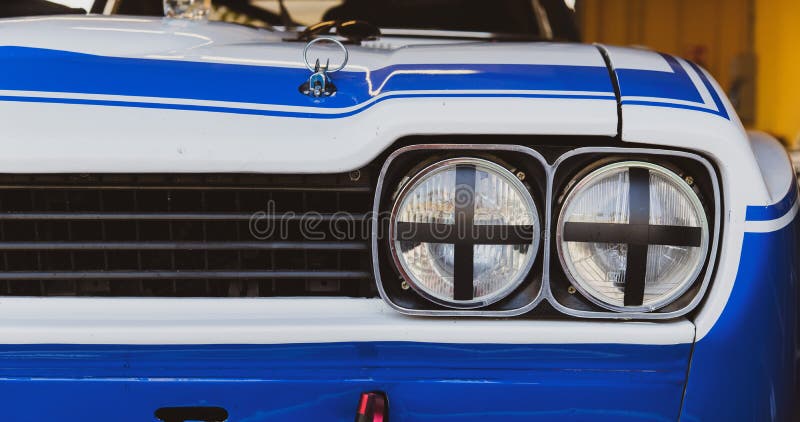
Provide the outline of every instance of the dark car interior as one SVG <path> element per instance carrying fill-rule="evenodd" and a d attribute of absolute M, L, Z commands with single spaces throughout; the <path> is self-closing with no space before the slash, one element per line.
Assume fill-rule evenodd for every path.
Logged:
<path fill-rule="evenodd" d="M 67 14 L 85 14 L 87 11 L 77 8 L 72 8 L 44 0 L 5 0 L 0 5 L 0 18 L 10 17 L 29 16 Z"/>
<path fill-rule="evenodd" d="M 579 38 L 572 11 L 560 0 L 502 0 L 492 2 L 489 8 L 485 2 L 470 0 L 346 0 L 339 5 L 331 7 L 323 15 L 324 20 L 340 21 L 353 19 L 367 22 L 380 28 L 486 32 L 517 36 L 513 39 L 532 40 L 547 39 L 576 42 Z M 6 0 L 0 6 L 0 17 L 69 14 L 103 13 L 105 0 L 97 0 L 89 10 L 71 8 L 42 0 Z M 313 24 L 315 22 L 294 22 L 286 15 L 281 15 L 257 6 L 249 0 L 213 0 L 214 7 L 222 7 L 272 26 L 301 26 Z M 117 0 L 116 15 L 164 16 L 163 0 Z M 545 14 L 548 28 L 540 28 L 540 14 Z"/>

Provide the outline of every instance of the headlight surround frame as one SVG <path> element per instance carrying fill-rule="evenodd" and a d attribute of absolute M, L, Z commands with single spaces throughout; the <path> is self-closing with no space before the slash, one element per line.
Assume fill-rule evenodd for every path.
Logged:
<path fill-rule="evenodd" d="M 378 179 L 372 214 L 372 253 L 373 269 L 380 296 L 395 309 L 408 315 L 511 317 L 526 313 L 537 306 L 543 299 L 543 285 L 542 281 L 545 251 L 549 244 L 549 222 L 550 216 L 547 206 L 547 182 L 549 178 L 546 159 L 532 148 L 514 145 L 430 144 L 410 146 L 396 150 L 386 159 Z M 442 303 L 426 295 L 419 294 L 410 284 L 403 288 L 402 272 L 397 270 L 390 245 L 394 241 L 387 236 L 391 231 L 391 212 L 398 197 L 418 172 L 433 164 L 446 160 L 463 158 L 486 160 L 516 175 L 523 175 L 525 185 L 533 199 L 537 214 L 539 230 L 534 260 L 528 269 L 527 274 L 507 296 L 492 302 L 479 304 L 475 307 L 464 307 L 456 308 Z"/>
<path fill-rule="evenodd" d="M 724 221 L 720 210 L 724 209 L 717 170 L 709 161 L 700 155 L 688 152 L 653 148 L 595 147 L 580 147 L 553 155 L 548 147 L 541 152 L 525 146 L 501 144 L 438 144 L 432 143 L 408 146 L 396 150 L 390 154 L 384 163 L 379 176 L 373 205 L 372 228 L 372 258 L 376 284 L 381 297 L 392 307 L 404 314 L 432 316 L 470 316 L 511 317 L 523 314 L 560 314 L 581 318 L 637 320 L 662 320 L 680 317 L 694 310 L 703 299 L 716 269 L 721 231 Z M 381 222 L 381 213 L 386 211 L 387 198 L 398 193 L 397 184 L 410 171 L 410 165 L 399 172 L 395 168 L 399 162 L 409 158 L 429 157 L 435 155 L 452 157 L 475 156 L 482 157 L 482 154 L 512 156 L 528 160 L 528 181 L 541 216 L 542 239 L 539 253 L 527 280 L 512 296 L 493 305 L 476 309 L 449 309 L 422 298 L 412 289 L 406 290 L 421 300 L 416 302 L 403 299 L 397 272 L 393 270 L 394 263 L 387 259 L 388 242 L 380 234 L 388 232 L 388 224 Z M 684 176 L 693 176 L 696 180 L 695 188 L 700 194 L 709 224 L 709 243 L 705 265 L 685 293 L 673 302 L 655 311 L 610 310 L 598 305 L 569 289 L 571 285 L 562 268 L 557 254 L 555 229 L 563 197 L 580 171 L 588 171 L 613 162 L 636 160 L 656 163 Z M 539 306 L 544 300 L 551 306 Z M 549 154 L 550 162 L 541 153 Z"/>
<path fill-rule="evenodd" d="M 552 223 L 554 230 L 549 256 L 548 279 L 548 301 L 559 311 L 567 315 L 584 318 L 656 320 L 680 317 L 694 310 L 704 297 L 716 267 L 721 227 L 723 223 L 720 211 L 723 207 L 717 172 L 713 165 L 702 156 L 690 152 L 640 148 L 586 147 L 570 151 L 559 157 L 553 165 L 553 179 L 550 186 L 551 192 Z M 557 234 L 558 222 L 567 195 L 592 172 L 609 165 L 627 161 L 640 161 L 654 164 L 673 173 L 678 177 L 692 179 L 692 189 L 699 198 L 708 227 L 708 245 L 703 263 L 693 280 L 689 281 L 686 289 L 672 301 L 656 309 L 649 310 L 642 307 L 633 309 L 622 307 L 601 306 L 584 292 L 571 290 L 572 283 L 559 255 Z"/>

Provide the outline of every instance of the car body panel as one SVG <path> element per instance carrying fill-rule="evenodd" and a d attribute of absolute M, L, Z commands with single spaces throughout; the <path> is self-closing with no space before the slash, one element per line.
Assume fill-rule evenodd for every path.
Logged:
<path fill-rule="evenodd" d="M 0 113 L 10 118 L 2 144 L 12 153 L 0 158 L 0 166 L 11 172 L 131 171 L 202 172 L 343 172 L 363 167 L 402 136 L 451 133 L 595 135 L 614 136 L 617 126 L 617 108 L 611 80 L 601 53 L 593 46 L 550 43 L 503 44 L 473 43 L 405 46 L 393 49 L 348 46 L 350 57 L 347 68 L 330 76 L 339 89 L 334 97 L 315 100 L 298 92 L 311 74 L 303 62 L 303 43 L 281 41 L 285 34 L 247 29 L 231 24 L 198 23 L 147 18 L 55 17 L 0 20 L 0 31 L 10 47 L 3 47 L 4 69 L 15 69 L 15 77 L 2 79 Z M 86 139 L 79 134 L 106 130 L 109 137 Z M 497 108 L 506 109 L 501 122 L 485 112 Z M 57 136 L 63 143 L 54 147 L 49 140 Z M 46 117 L 48 125 L 35 124 Z"/>
<path fill-rule="evenodd" d="M 451 418 L 468 421 L 501 418 L 505 420 L 551 420 L 556 417 L 585 418 L 604 421 L 675 420 L 679 408 L 691 345 L 650 346 L 598 344 L 512 345 L 363 342 L 314 344 L 186 346 L 102 346 L 36 345 L 3 347 L 0 356 L 4 370 L 0 386 L 6 418 L 17 420 L 45 420 L 66 417 L 76 420 L 97 420 L 100 415 L 119 421 L 148 421 L 159 407 L 194 406 L 220 406 L 236 421 L 299 420 L 352 421 L 361 391 L 379 390 L 388 393 L 392 421 L 424 421 Z M 42 396 L 48 397 L 47 406 L 37 406 Z M 603 393 L 594 395 L 585 394 L 590 390 Z"/>
<path fill-rule="evenodd" d="M 724 310 L 711 331 L 695 344 L 681 420 L 693 421 L 718 420 L 793 420 L 792 412 L 796 410 L 800 329 L 796 308 L 799 300 L 798 277 L 800 269 L 798 262 L 798 219 L 796 211 L 796 187 L 786 196 L 792 200 L 794 206 L 792 222 L 779 230 L 767 233 L 746 233 L 740 266 L 731 295 Z M 713 406 L 708 403 L 723 403 L 725 406 Z M 742 398 L 731 401 L 726 399 L 731 397 Z"/>

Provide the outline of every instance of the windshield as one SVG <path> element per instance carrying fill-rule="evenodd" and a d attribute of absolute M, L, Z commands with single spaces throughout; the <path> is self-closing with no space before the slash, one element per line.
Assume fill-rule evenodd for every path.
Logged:
<path fill-rule="evenodd" d="M 292 17 L 302 24 L 311 24 L 324 20 L 346 20 L 355 19 L 367 21 L 382 28 L 424 29 L 541 35 L 537 23 L 532 0 L 504 0 L 490 3 L 472 0 L 370 0 L 318 1 L 298 0 L 285 3 Z M 278 1 L 262 1 L 262 7 L 279 12 Z"/>
<path fill-rule="evenodd" d="M 425 30 L 482 32 L 500 34 L 520 35 L 529 38 L 556 38 L 573 40 L 577 38 L 571 6 L 575 1 L 555 0 L 496 0 L 490 1 L 468 0 L 284 0 L 284 4 L 293 23 L 302 26 L 312 25 L 318 22 L 330 20 L 363 20 L 381 28 Z M 280 2 L 276 0 L 251 0 L 250 5 L 276 16 L 280 15 Z M 238 4 L 244 0 L 225 0 L 217 3 L 219 7 L 216 11 L 219 19 L 226 20 L 225 11 L 236 12 Z"/>
<path fill-rule="evenodd" d="M 303 27 L 327 20 L 362 20 L 383 29 L 399 29 L 478 32 L 519 36 L 532 39 L 547 39 L 578 40 L 571 6 L 575 0 L 494 0 L 490 1 L 470 0 L 287 0 L 283 2 L 288 13 L 282 13 L 279 0 L 210 0 L 211 8 L 209 19 L 269 28 L 277 26 Z M 0 4 L 0 16 L 18 16 L 44 14 L 87 13 L 138 15 L 164 15 L 164 0 L 2 0 Z M 183 2 L 203 2 L 209 0 L 179 0 Z"/>

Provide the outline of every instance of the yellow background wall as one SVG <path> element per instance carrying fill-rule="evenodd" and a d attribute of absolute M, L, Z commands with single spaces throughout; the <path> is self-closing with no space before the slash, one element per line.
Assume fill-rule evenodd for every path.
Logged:
<path fill-rule="evenodd" d="M 755 100 L 745 102 L 740 114 L 747 125 L 776 134 L 790 143 L 795 143 L 800 133 L 800 1 L 796 0 L 578 0 L 579 23 L 585 41 L 619 45 L 641 45 L 652 49 L 685 57 L 698 62 L 708 69 L 727 91 L 743 79 L 755 82 Z M 745 64 L 755 53 L 755 70 Z M 746 105 L 755 105 L 754 110 Z"/>
<path fill-rule="evenodd" d="M 798 147 L 798 138 L 800 134 L 800 0 L 756 0 L 755 13 L 755 49 L 758 59 L 759 71 L 757 81 L 757 127 L 782 136 L 794 147 Z"/>

